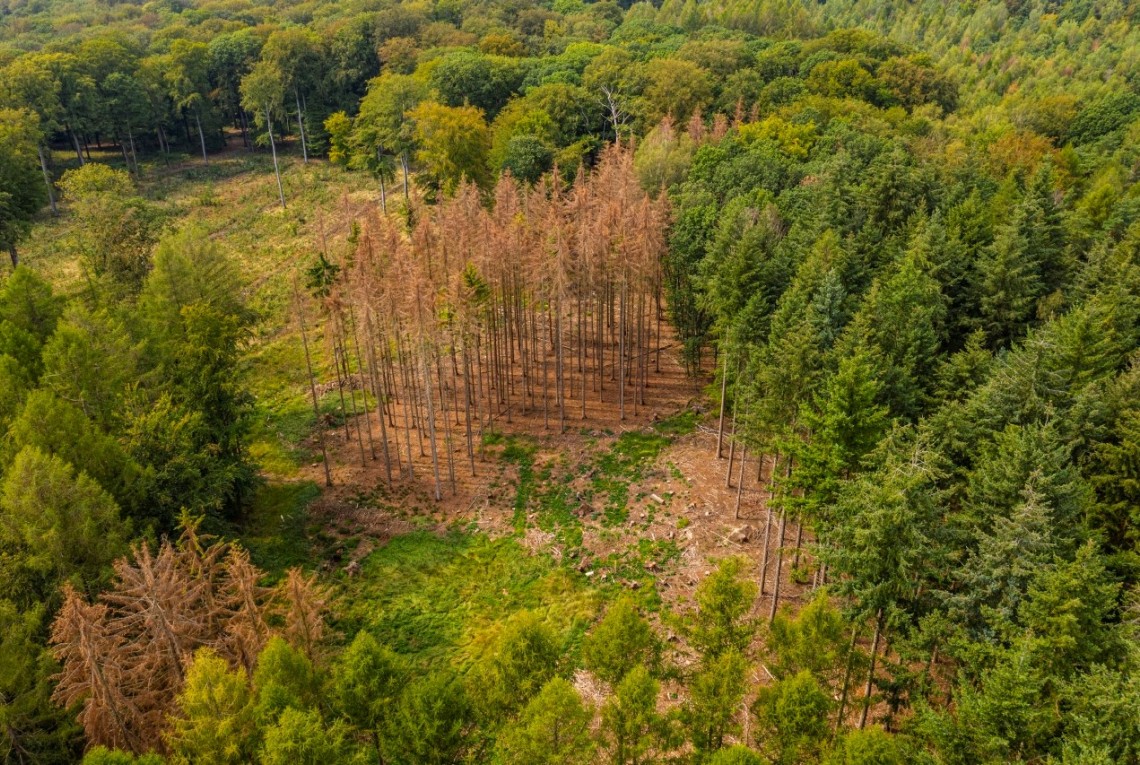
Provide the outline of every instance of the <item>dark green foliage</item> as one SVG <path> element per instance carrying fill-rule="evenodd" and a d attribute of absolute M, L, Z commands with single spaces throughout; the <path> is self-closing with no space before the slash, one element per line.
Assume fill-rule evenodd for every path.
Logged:
<path fill-rule="evenodd" d="M 699 585 L 696 595 L 697 612 L 693 617 L 690 629 L 692 642 L 709 659 L 714 659 L 724 654 L 741 654 L 751 642 L 754 626 L 750 616 L 758 588 L 754 581 L 744 576 L 746 559 L 739 557 L 721 559 L 714 570 Z"/>
<path fill-rule="evenodd" d="M 391 718 L 396 701 L 408 675 L 408 670 L 397 656 L 379 644 L 369 633 L 361 631 L 339 657 L 332 670 L 329 682 L 335 709 L 355 727 L 377 737 Z"/>
<path fill-rule="evenodd" d="M 514 765 L 541 765 L 545 763 L 564 763 L 568 765 L 588 765 L 592 760 L 594 745 L 589 726 L 593 713 L 583 703 L 574 687 L 563 678 L 554 678 L 548 682 L 521 712 L 517 720 L 503 731 L 499 739 L 500 756 L 504 762 Z"/>
<path fill-rule="evenodd" d="M 32 609 L 37 603 L 57 601 L 56 587 L 60 581 L 71 581 L 76 587 L 94 589 L 106 580 L 106 572 L 112 561 L 126 552 L 131 526 L 121 520 L 114 500 L 85 473 L 76 474 L 70 465 L 57 456 L 49 456 L 32 445 L 21 450 L 8 468 L 0 489 L 0 548 L 6 557 L 6 565 L 0 573 L 0 597 L 11 599 L 23 609 Z"/>
<path fill-rule="evenodd" d="M 266 765 L 345 765 L 360 761 L 354 754 L 347 727 L 340 723 L 327 724 L 316 710 L 306 711 L 290 708 L 285 710 L 277 724 L 267 729 L 259 760 Z"/>
<path fill-rule="evenodd" d="M 559 657 L 559 649 L 552 630 L 532 612 L 522 611 L 508 619 L 491 651 L 476 668 L 475 680 L 478 693 L 473 695 L 478 699 L 483 713 L 490 720 L 521 708 L 554 674 Z"/>
<path fill-rule="evenodd" d="M 689 681 L 689 699 L 682 709 L 681 717 L 693 747 L 702 757 L 721 749 L 727 736 L 734 735 L 739 728 L 740 710 L 746 689 L 745 678 L 746 663 L 737 651 L 728 651 L 706 661 L 704 665 Z"/>
<path fill-rule="evenodd" d="M 757 721 L 758 734 L 756 738 L 773 762 L 791 765 L 817 759 L 829 735 L 828 717 L 832 702 L 809 671 L 804 670 L 761 689 L 752 709 Z"/>
<path fill-rule="evenodd" d="M 470 703 L 462 685 L 455 677 L 441 670 L 420 678 L 408 685 L 398 699 L 391 722 L 386 726 L 384 748 L 390 761 L 399 765 L 448 765 L 461 762 L 467 742 L 465 736 L 472 719 Z"/>
<path fill-rule="evenodd" d="M 648 623 L 638 614 L 636 606 L 631 598 L 623 597 L 610 606 L 605 616 L 584 641 L 582 652 L 584 665 L 603 680 L 616 687 L 631 670 L 639 666 L 651 668 L 656 664 L 658 649 L 657 640 Z"/>
<path fill-rule="evenodd" d="M 10 758 L 14 752 L 22 752 L 31 760 L 47 763 L 74 763 L 82 749 L 80 730 L 69 710 L 61 709 L 50 699 L 53 689 L 52 677 L 59 668 L 43 644 L 46 608 L 37 605 L 22 611 L 9 600 L 0 599 L 0 717 L 4 722 L 4 730 L 0 737 L 0 752 Z"/>
<path fill-rule="evenodd" d="M 260 724 L 267 725 L 275 723 L 284 711 L 290 709 L 307 709 L 315 705 L 318 698 L 319 682 L 316 671 L 304 654 L 279 637 L 273 637 L 259 655 L 252 681 L 256 696 L 256 714 Z"/>

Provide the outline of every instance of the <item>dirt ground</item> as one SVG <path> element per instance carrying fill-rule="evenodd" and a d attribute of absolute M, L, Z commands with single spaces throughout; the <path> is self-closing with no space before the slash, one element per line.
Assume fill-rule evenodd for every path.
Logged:
<path fill-rule="evenodd" d="M 600 581 L 619 575 L 605 564 L 643 540 L 672 543 L 680 553 L 667 563 L 646 565 L 664 602 L 684 608 L 698 582 L 710 571 L 715 559 L 733 554 L 750 557 L 758 576 L 764 568 L 763 592 L 756 605 L 757 617 L 769 615 L 781 546 L 779 513 L 768 514 L 769 459 L 761 466 L 753 454 L 746 455 L 742 471 L 740 449 L 733 450 L 726 435 L 721 458 L 716 457 L 718 415 L 703 392 L 712 378 L 687 376 L 673 347 L 661 352 L 660 372 L 651 376 L 644 406 L 627 406 L 626 419 L 620 420 L 613 385 L 599 394 L 588 390 L 585 420 L 577 396 L 566 400 L 566 431 L 559 434 L 555 406 L 522 406 L 517 400 L 508 422 L 505 412 L 498 414 L 492 428 L 505 436 L 522 436 L 535 445 L 535 466 L 560 465 L 573 497 L 588 496 L 589 464 L 597 455 L 611 449 L 624 431 L 652 431 L 653 424 L 687 410 L 699 413 L 695 431 L 674 438 L 629 486 L 628 518 L 618 526 L 597 521 L 599 497 L 575 510 L 582 523 L 581 548 L 565 550 L 554 533 L 539 529 L 531 512 L 521 541 L 534 552 L 555 556 L 576 555 L 579 571 Z M 514 505 L 519 483 L 518 467 L 497 458 L 493 449 L 477 461 L 472 475 L 462 424 L 451 422 L 454 485 L 450 482 L 446 453 L 440 455 L 443 497 L 435 502 L 430 449 L 413 449 L 412 478 L 408 477 L 405 442 L 401 444 L 401 468 L 393 464 L 393 482 L 388 485 L 377 411 L 366 420 L 362 414 L 324 432 L 334 484 L 313 507 L 364 538 L 352 557 L 358 560 L 391 536 L 427 526 L 442 530 L 457 523 L 471 523 L 492 536 L 516 533 Z M 800 601 L 815 571 L 803 553 L 798 584 L 792 580 L 798 527 L 789 522 L 785 526 L 779 590 L 781 604 Z M 303 467 L 302 475 L 323 486 L 323 467 L 319 461 Z M 437 417 L 440 447 L 444 451 L 446 422 Z M 395 454 L 394 431 L 389 427 L 389 452 Z M 730 453 L 734 451 L 731 481 L 726 480 Z M 400 422 L 402 409 L 394 406 L 394 421 Z M 319 455 L 319 442 L 315 439 L 308 446 Z"/>

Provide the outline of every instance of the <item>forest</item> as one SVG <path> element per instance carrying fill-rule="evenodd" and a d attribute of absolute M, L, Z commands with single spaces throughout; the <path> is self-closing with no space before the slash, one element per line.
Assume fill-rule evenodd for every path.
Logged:
<path fill-rule="evenodd" d="M 1140 764 L 1140 6 L 1126 0 L 263 0 L 0 0 L 0 753 L 4 763 L 374 765 L 809 765 Z"/>

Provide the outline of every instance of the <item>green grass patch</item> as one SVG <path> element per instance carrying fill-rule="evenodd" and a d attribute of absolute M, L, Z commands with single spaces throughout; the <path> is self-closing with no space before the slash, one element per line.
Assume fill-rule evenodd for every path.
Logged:
<path fill-rule="evenodd" d="M 553 466 L 547 466 L 540 474 L 540 487 L 536 497 L 537 525 L 544 531 L 553 533 L 560 544 L 569 549 L 580 548 L 583 540 L 582 524 L 574 512 L 574 500 L 568 480 L 562 480 L 561 475 L 555 472 Z"/>
<path fill-rule="evenodd" d="M 237 532 L 241 542 L 249 551 L 252 562 L 264 570 L 274 580 L 280 578 L 288 568 L 295 566 L 308 566 L 314 563 L 314 532 L 310 529 L 307 505 L 321 494 L 316 484 L 307 482 L 268 482 L 260 486 L 252 503 L 238 527 Z"/>
<path fill-rule="evenodd" d="M 365 559 L 359 579 L 344 579 L 343 609 L 336 625 L 347 641 L 360 629 L 368 630 L 393 649 L 422 663 L 448 661 L 463 667 L 486 652 L 497 634 L 499 624 L 521 609 L 533 610 L 554 627 L 569 646 L 575 644 L 599 608 L 602 596 L 575 573 L 554 563 L 548 556 L 532 556 L 512 538 L 494 539 L 458 531 L 443 536 L 421 531 L 397 537 Z"/>
<path fill-rule="evenodd" d="M 534 456 L 538 446 L 531 440 L 515 436 L 508 436 L 500 442 L 505 444 L 500 456 L 501 460 L 518 466 L 518 482 L 513 509 L 513 526 L 517 534 L 525 532 L 528 508 L 535 487 Z"/>
<path fill-rule="evenodd" d="M 652 432 L 633 431 L 622 434 L 609 452 L 602 455 L 595 464 L 595 474 L 592 482 L 595 493 L 607 497 L 604 511 L 604 522 L 610 525 L 622 524 L 628 517 L 629 483 L 641 478 L 646 465 L 652 462 L 672 440 L 668 437 Z"/>
<path fill-rule="evenodd" d="M 694 432 L 696 428 L 698 417 L 697 413 L 691 410 L 686 410 L 658 422 L 653 426 L 655 431 L 663 435 L 676 437 Z"/>

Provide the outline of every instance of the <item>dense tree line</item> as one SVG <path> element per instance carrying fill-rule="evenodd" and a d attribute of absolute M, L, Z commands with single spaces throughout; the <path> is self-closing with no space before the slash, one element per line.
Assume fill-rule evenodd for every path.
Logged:
<path fill-rule="evenodd" d="M 52 617 L 61 605 L 98 594 L 111 580 L 111 565 L 135 541 L 173 532 L 181 513 L 233 518 L 248 501 L 255 476 L 244 446 L 250 405 L 237 367 L 250 317 L 231 265 L 200 232 L 192 230 L 162 238 L 151 256 L 160 225 L 125 173 L 91 164 L 66 174 L 61 184 L 77 209 L 90 210 L 91 223 L 80 235 L 86 286 L 80 295 L 66 301 L 28 267 L 18 266 L 0 284 L 0 602 L 4 637 L 0 688 L 5 720 L 4 757 L 15 762 L 67 761 L 77 746 L 70 714 L 50 702 L 55 665 L 45 646 Z"/>
<path fill-rule="evenodd" d="M 759 625 L 751 615 L 757 589 L 742 558 L 724 558 L 697 589 L 694 608 L 672 618 L 668 628 L 682 632 L 694 649 L 682 665 L 666 659 L 663 638 L 628 595 L 614 600 L 586 635 L 579 656 L 562 652 L 563 635 L 537 613 L 521 610 L 506 620 L 494 643 L 464 669 L 416 666 L 363 631 L 333 657 L 319 649 L 320 591 L 295 573 L 276 594 L 256 587 L 256 574 L 240 549 L 200 541 L 191 525 L 179 542 L 116 564 L 117 584 L 92 605 L 70 591 L 53 631 L 53 641 L 66 666 L 58 694 L 85 699 L 81 719 L 93 744 L 83 763 L 217 762 L 308 763 L 610 762 L 621 765 L 690 758 L 718 764 L 778 762 L 903 763 L 904 749 L 879 727 L 848 726 L 839 697 L 860 708 L 854 686 L 868 666 L 864 652 L 846 640 L 844 619 L 821 595 L 794 616 L 782 612 L 764 632 L 767 648 L 759 655 L 751 647 Z M 133 620 L 143 571 L 161 572 L 155 594 L 172 628 L 171 639 L 123 644 L 124 632 L 156 624 Z M 287 616 L 280 631 L 268 625 L 263 612 L 275 596 Z M 174 603 L 167 595 L 191 586 L 179 578 L 197 573 L 193 596 Z M 140 687 L 130 661 L 160 679 Z M 600 704 L 579 690 L 582 677 L 592 678 Z M 662 705 L 666 689 L 683 689 L 682 702 Z M 184 666 L 171 663 L 174 642 L 187 652 Z M 771 680 L 758 688 L 751 677 L 763 665 Z"/>
<path fill-rule="evenodd" d="M 1005 121 L 980 131 L 981 120 L 1002 118 L 980 106 L 954 122 L 922 110 L 892 113 L 850 79 L 844 89 L 804 96 L 709 141 L 705 126 L 658 129 L 638 153 L 647 178 L 670 177 L 675 216 L 668 262 L 675 324 L 687 335 L 690 363 L 709 369 L 711 348 L 720 382 L 726 478 L 744 482 L 744 458 L 767 484 L 766 532 L 790 549 L 785 526 L 793 524 L 800 576 L 839 595 L 852 630 L 870 653 L 866 692 L 880 702 L 859 712 L 859 725 L 878 719 L 908 743 L 917 762 L 1134 761 L 1133 699 L 1120 701 L 1137 668 L 1132 617 L 1136 580 L 1130 432 L 1126 413 L 1135 369 L 1140 211 L 1136 204 L 1137 118 L 1131 86 L 1071 108 L 1050 125 Z M 776 612 L 783 556 L 780 551 L 757 572 L 762 582 L 775 581 L 769 613 Z M 847 36 L 852 58 L 874 56 L 875 38 Z M 786 47 L 788 66 L 802 68 L 812 55 L 807 45 Z"/>

